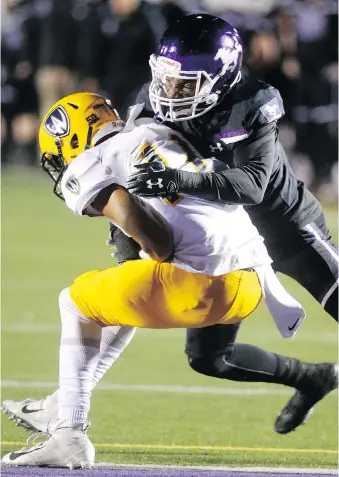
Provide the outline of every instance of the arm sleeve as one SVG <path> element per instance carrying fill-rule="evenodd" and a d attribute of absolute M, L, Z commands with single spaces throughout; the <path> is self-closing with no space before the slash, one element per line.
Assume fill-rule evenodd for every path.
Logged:
<path fill-rule="evenodd" d="M 251 205 L 260 203 L 263 199 L 272 170 L 275 155 L 276 139 L 276 123 L 275 122 L 261 126 L 258 130 L 253 132 L 250 137 L 237 145 L 234 149 L 234 158 L 235 168 L 213 173 L 191 173 L 178 171 L 178 184 L 180 192 L 190 194 L 198 195 L 210 200 L 219 200 L 224 201 L 230 204 L 236 204 Z"/>

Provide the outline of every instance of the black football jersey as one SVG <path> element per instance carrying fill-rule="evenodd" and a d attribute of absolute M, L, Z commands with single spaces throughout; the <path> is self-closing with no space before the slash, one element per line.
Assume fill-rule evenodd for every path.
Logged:
<path fill-rule="evenodd" d="M 228 165 L 227 170 L 213 174 L 213 181 L 217 191 L 217 199 L 230 203 L 244 205 L 252 220 L 264 237 L 279 233 L 279 238 L 291 228 L 301 227 L 315 220 L 321 213 L 321 207 L 319 203 L 302 182 L 295 177 L 286 157 L 284 150 L 278 139 L 277 121 L 284 115 L 283 103 L 279 92 L 273 87 L 263 82 L 244 75 L 242 79 L 218 105 L 200 117 L 189 120 L 166 124 L 184 135 L 204 157 L 214 157 Z M 145 104 L 142 116 L 154 116 L 149 100 L 148 93 L 148 84 L 145 84 L 139 94 L 136 102 Z"/>

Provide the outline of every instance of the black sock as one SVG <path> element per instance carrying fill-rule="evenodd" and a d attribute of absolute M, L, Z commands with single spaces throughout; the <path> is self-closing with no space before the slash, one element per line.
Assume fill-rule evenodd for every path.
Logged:
<path fill-rule="evenodd" d="M 274 382 L 274 377 L 279 367 L 277 356 L 275 354 L 251 345 L 234 343 L 231 356 L 222 356 L 218 367 L 224 376 L 219 376 L 236 381 L 261 382 Z"/>
<path fill-rule="evenodd" d="M 312 378 L 313 374 L 316 369 L 317 365 L 312 363 L 306 363 L 299 360 L 295 358 L 291 358 L 280 355 L 276 355 L 278 360 L 279 365 L 276 374 L 276 380 L 274 382 L 299 389 L 300 390 L 307 390 Z"/>
<path fill-rule="evenodd" d="M 302 388 L 308 384 L 310 367 L 314 366 L 300 361 L 297 359 L 287 357 L 270 352 L 248 344 L 239 344 L 235 343 L 233 347 L 233 351 L 231 356 L 221 356 L 216 359 L 214 369 L 215 369 L 214 376 L 221 378 L 244 382 L 260 382 L 275 383 L 293 387 Z"/>

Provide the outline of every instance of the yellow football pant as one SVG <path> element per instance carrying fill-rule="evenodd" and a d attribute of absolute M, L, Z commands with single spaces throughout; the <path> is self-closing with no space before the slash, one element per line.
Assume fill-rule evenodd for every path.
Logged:
<path fill-rule="evenodd" d="M 148 328 L 196 328 L 218 324 L 238 323 L 252 313 L 260 303 L 262 295 L 261 287 L 256 273 L 249 271 L 239 271 L 216 277 L 187 272 L 169 263 L 160 263 L 150 260 L 138 260 L 125 263 L 118 267 L 88 272 L 78 277 L 70 287 L 70 296 L 82 313 L 103 325 L 121 325 Z"/>

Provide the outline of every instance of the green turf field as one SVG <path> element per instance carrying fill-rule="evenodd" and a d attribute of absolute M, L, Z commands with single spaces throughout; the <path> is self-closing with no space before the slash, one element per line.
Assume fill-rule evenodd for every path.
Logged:
<path fill-rule="evenodd" d="M 243 384 L 215 380 L 195 374 L 187 364 L 184 352 L 185 334 L 183 330 L 156 331 L 138 330 L 134 341 L 102 381 L 102 385 L 121 384 L 121 390 L 97 390 L 94 394 L 89 435 L 97 447 L 97 460 L 103 462 L 183 464 L 202 464 L 248 466 L 335 467 L 337 460 L 337 393 L 320 403 L 309 423 L 296 432 L 282 437 L 273 433 L 273 424 L 276 414 L 288 399 L 288 395 L 272 393 L 283 388 L 266 384 Z M 29 173 L 5 172 L 2 177 L 2 379 L 5 383 L 1 399 L 20 399 L 26 397 L 42 397 L 53 389 L 53 382 L 57 382 L 59 328 L 58 293 L 80 273 L 95 268 L 104 268 L 114 263 L 106 246 L 107 224 L 103 219 L 76 218 L 51 192 L 52 184 L 39 172 Z M 252 343 L 274 351 L 316 362 L 337 360 L 337 332 L 335 324 L 312 298 L 295 283 L 284 280 L 288 288 L 304 303 L 308 316 L 296 338 L 284 341 L 279 335 L 263 306 L 242 326 L 239 341 Z M 3 450 L 11 450 L 26 439 L 27 434 L 3 417 L 2 424 Z M 332 232 L 337 235 L 337 210 L 327 210 L 327 219 Z M 140 390 L 125 385 L 150 385 Z M 187 387 L 205 388 L 191 393 Z M 168 386 L 157 391 L 151 388 L 157 385 Z M 228 394 L 217 394 L 218 389 L 228 390 Z M 16 387 L 7 381 L 17 381 L 21 387 Z"/>

